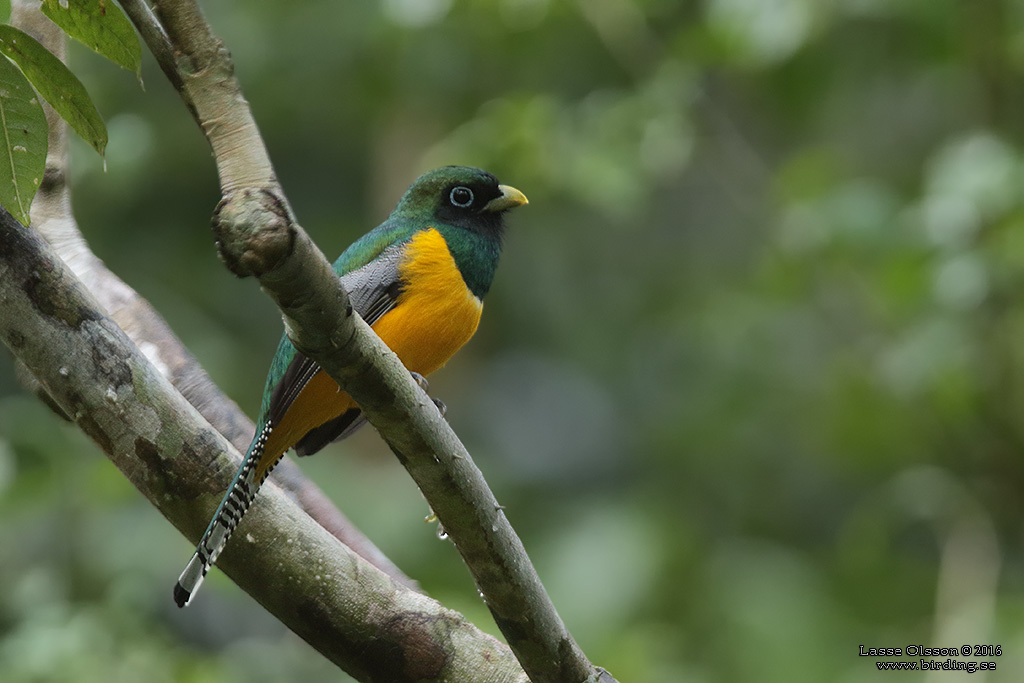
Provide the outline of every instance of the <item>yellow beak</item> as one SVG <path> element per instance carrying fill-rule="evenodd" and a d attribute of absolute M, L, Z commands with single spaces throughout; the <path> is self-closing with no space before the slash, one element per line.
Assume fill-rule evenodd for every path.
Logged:
<path fill-rule="evenodd" d="M 514 208 L 523 205 L 528 204 L 528 199 L 522 192 L 512 186 L 504 185 L 499 185 L 498 188 L 502 194 L 489 202 L 483 207 L 483 211 L 499 212 Z"/>

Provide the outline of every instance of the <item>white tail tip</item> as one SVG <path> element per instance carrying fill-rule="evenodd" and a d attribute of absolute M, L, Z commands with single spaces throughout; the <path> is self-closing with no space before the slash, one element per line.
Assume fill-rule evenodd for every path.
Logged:
<path fill-rule="evenodd" d="M 193 556 L 179 578 L 174 590 L 174 599 L 179 608 L 187 606 L 202 583 L 208 567 L 197 552 Z"/>

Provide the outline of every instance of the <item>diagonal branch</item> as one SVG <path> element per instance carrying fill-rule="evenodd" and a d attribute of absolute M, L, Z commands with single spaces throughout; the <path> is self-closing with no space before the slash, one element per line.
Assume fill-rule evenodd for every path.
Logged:
<path fill-rule="evenodd" d="M 97 303 L 51 247 L 34 231 L 19 225 L 6 211 L 0 210 L 0 338 L 37 378 L 52 400 L 90 436 L 134 485 L 185 535 L 197 538 L 229 482 L 239 457 L 229 442 L 205 420 L 152 365 L 115 322 L 101 313 Z M 525 683 L 526 678 L 509 649 L 435 601 L 394 582 L 335 539 L 275 487 L 268 487 L 245 521 L 245 530 L 226 551 L 219 566 L 238 584 L 281 621 L 329 659 L 359 679 L 369 681 L 422 680 L 477 681 L 484 683 Z"/>
<path fill-rule="evenodd" d="M 354 399 L 409 471 L 465 560 L 498 625 L 533 682 L 614 680 L 587 660 L 557 614 L 520 541 L 468 453 L 425 393 L 414 383 L 398 359 L 354 312 L 331 266 L 296 221 L 275 178 L 266 150 L 240 89 L 226 50 L 210 29 L 193 0 L 164 0 L 156 9 L 163 30 L 155 30 L 140 0 L 121 0 L 124 7 L 145 37 L 166 35 L 172 49 L 161 43 L 153 53 L 172 54 L 180 81 L 179 91 L 212 145 L 224 194 L 213 219 L 222 259 L 237 276 L 254 275 L 281 309 L 290 338 L 298 349 L 316 361 Z"/>
<path fill-rule="evenodd" d="M 68 127 L 44 100 L 43 105 L 49 126 L 48 150 L 44 180 L 31 208 L 32 224 L 50 243 L 107 313 L 196 409 L 242 453 L 247 449 L 254 430 L 253 422 L 216 385 L 155 309 L 132 288 L 115 275 L 90 249 L 79 229 L 72 213 L 70 191 L 67 181 L 68 157 Z M 286 458 L 272 474 L 271 480 L 282 488 L 325 528 L 370 562 L 404 584 L 416 589 L 417 583 L 408 577 L 340 512 L 323 493 L 291 460 Z M 30 0 L 15 0 L 12 4 L 12 24 L 26 31 L 62 60 L 66 62 L 66 38 L 62 30 L 42 14 L 38 3 Z"/>

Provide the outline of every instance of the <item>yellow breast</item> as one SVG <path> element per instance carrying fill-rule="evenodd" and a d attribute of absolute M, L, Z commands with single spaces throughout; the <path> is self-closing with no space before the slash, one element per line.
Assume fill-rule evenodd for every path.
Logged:
<path fill-rule="evenodd" d="M 467 287 L 442 235 L 434 228 L 417 233 L 409 242 L 405 257 L 399 266 L 399 273 L 405 286 L 393 309 L 376 322 L 373 329 L 398 356 L 409 370 L 428 375 L 443 366 L 476 332 L 484 305 Z"/>

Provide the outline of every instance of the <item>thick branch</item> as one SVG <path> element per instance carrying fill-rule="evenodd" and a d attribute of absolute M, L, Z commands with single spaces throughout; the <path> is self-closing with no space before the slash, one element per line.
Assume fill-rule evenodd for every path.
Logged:
<path fill-rule="evenodd" d="M 55 402 L 104 450 L 135 486 L 186 536 L 197 538 L 228 484 L 238 457 L 230 443 L 198 414 L 137 349 L 117 324 L 103 315 L 92 298 L 52 249 L 34 232 L 19 225 L 4 211 L 0 211 L 0 338 L 31 371 Z M 369 681 L 422 680 L 521 682 L 527 680 L 508 649 L 435 601 L 403 587 L 358 557 L 312 520 L 273 485 L 263 491 L 218 565 L 269 611 L 319 651 L 359 679 Z"/>

